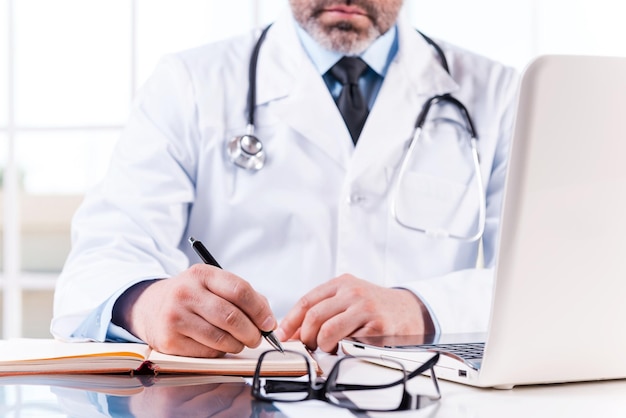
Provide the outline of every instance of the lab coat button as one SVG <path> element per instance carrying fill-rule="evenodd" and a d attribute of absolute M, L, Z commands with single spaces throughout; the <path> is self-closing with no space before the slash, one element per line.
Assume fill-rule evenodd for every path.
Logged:
<path fill-rule="evenodd" d="M 363 195 L 358 193 L 353 193 L 348 197 L 347 202 L 350 205 L 357 205 L 361 204 L 366 201 L 366 196 Z"/>

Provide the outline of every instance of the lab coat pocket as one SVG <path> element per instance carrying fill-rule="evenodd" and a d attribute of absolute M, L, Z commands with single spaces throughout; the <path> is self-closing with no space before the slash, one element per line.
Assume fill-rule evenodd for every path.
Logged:
<path fill-rule="evenodd" d="M 413 171 L 407 171 L 399 181 L 396 195 L 391 198 L 395 199 L 396 221 L 401 225 L 411 229 L 423 230 L 435 235 L 444 234 L 450 234 L 464 236 L 470 235 L 475 227 L 479 204 L 474 182 L 471 177 L 466 183 L 458 182 L 424 173 Z"/>

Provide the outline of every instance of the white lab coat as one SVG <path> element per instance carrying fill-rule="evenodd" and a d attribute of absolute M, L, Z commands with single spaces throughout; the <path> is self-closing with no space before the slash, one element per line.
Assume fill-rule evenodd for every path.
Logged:
<path fill-rule="evenodd" d="M 56 289 L 52 333 L 65 338 L 99 303 L 142 279 L 172 277 L 199 260 L 186 242 L 189 235 L 202 240 L 223 267 L 244 278 L 269 299 L 276 315 L 281 318 L 306 291 L 345 272 L 383 286 L 409 288 L 424 300 L 442 332 L 479 331 L 486 329 L 491 299 L 491 269 L 475 269 L 479 244 L 432 238 L 402 227 L 390 216 L 390 187 L 418 114 L 426 100 L 434 94 L 451 93 L 466 105 L 478 130 L 482 172 L 487 190 L 487 221 L 484 236 L 485 264 L 493 266 L 517 78 L 515 71 L 442 42 L 453 78 L 443 70 L 432 47 L 406 22 L 398 23 L 399 51 L 391 65 L 356 147 L 324 82 L 300 45 L 291 16 L 283 16 L 272 26 L 261 49 L 258 67 L 257 132 L 267 152 L 267 165 L 257 173 L 234 167 L 225 154 L 225 141 L 245 132 L 248 61 L 259 32 L 166 57 L 138 96 L 129 121 L 114 154 L 108 174 L 100 186 L 87 195 L 73 222 L 73 247 Z M 410 218 L 414 206 L 418 224 L 429 222 L 428 216 L 451 214 L 445 221 L 470 234 L 475 228 L 476 210 L 471 159 L 454 140 L 433 138 L 427 151 L 419 154 L 401 187 L 403 213 Z"/>

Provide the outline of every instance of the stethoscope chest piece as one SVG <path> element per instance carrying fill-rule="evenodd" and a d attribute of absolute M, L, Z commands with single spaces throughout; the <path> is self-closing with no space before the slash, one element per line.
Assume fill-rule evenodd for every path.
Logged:
<path fill-rule="evenodd" d="M 249 134 L 234 137 L 227 142 L 227 153 L 231 161 L 237 166 L 248 170 L 255 171 L 262 169 L 265 163 L 266 156 L 261 142 L 256 136 Z"/>

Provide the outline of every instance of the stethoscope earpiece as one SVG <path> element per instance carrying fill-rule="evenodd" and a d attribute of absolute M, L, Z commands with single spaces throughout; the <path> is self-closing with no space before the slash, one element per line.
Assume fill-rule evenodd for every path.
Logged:
<path fill-rule="evenodd" d="M 227 146 L 227 152 L 231 161 L 237 166 L 252 171 L 258 171 L 264 167 L 266 155 L 261 142 L 256 136 L 250 134 L 244 134 L 246 135 L 237 136 L 228 141 Z"/>

